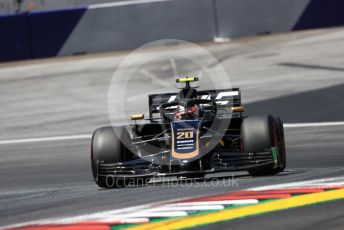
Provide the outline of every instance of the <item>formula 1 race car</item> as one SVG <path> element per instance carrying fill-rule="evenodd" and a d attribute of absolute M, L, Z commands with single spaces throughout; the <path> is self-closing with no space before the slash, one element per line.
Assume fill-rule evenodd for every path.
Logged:
<path fill-rule="evenodd" d="M 197 91 L 192 85 L 197 82 L 198 78 L 187 77 L 176 80 L 177 84 L 183 85 L 179 93 L 173 93 L 149 95 L 149 118 L 144 120 L 144 114 L 138 114 L 130 116 L 134 123 L 123 126 L 114 126 L 98 128 L 93 134 L 91 148 L 91 161 L 93 176 L 97 185 L 104 188 L 126 186 L 129 180 L 147 182 L 150 178 L 158 177 L 173 176 L 189 178 L 200 178 L 211 173 L 234 171 L 248 171 L 250 175 L 255 176 L 274 175 L 284 170 L 286 166 L 286 151 L 284 137 L 283 123 L 279 118 L 269 115 L 252 116 L 246 117 L 242 115 L 245 109 L 241 102 L 241 95 L 238 88 L 229 89 Z"/>

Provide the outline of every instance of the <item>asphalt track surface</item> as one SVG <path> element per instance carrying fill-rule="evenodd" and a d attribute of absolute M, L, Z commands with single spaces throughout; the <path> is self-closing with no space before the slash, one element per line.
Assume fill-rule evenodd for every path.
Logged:
<path fill-rule="evenodd" d="M 0 144 L 0 227 L 23 222 L 56 217 L 65 217 L 116 209 L 170 199 L 226 193 L 231 191 L 259 186 L 344 175 L 344 126 L 330 126 L 293 127 L 285 128 L 288 157 L 288 168 L 277 176 L 253 178 L 244 173 L 236 174 L 238 187 L 222 186 L 232 179 L 232 173 L 215 175 L 224 183 L 214 184 L 207 180 L 195 186 L 181 182 L 170 184 L 165 181 L 141 187 L 109 190 L 101 190 L 91 180 L 91 175 L 89 158 L 90 138 L 9 144 Z M 344 29 L 343 28 L 302 32 L 237 40 L 230 43 L 219 44 L 207 43 L 201 44 L 216 57 L 230 74 L 233 86 L 242 88 L 243 102 L 247 105 L 248 114 L 271 113 L 278 115 L 287 123 L 321 122 L 344 121 L 344 71 L 343 67 Z M 0 117 L 1 125 L 0 140 L 14 140 L 37 137 L 47 137 L 82 134 L 91 134 L 94 129 L 110 123 L 107 114 L 107 90 L 114 71 L 119 62 L 128 53 L 123 52 L 109 54 L 4 64 L 0 65 L 0 98 L 1 110 Z M 342 200 L 326 203 L 251 217 L 202 227 L 218 229 L 246 229 L 258 226 L 264 229 L 342 229 L 344 208 Z M 187 47 L 169 46 L 163 49 L 173 52 L 187 52 Z M 167 71 L 158 64 L 150 66 L 150 71 L 156 70 L 157 75 Z M 186 62 L 177 67 L 190 71 Z M 161 52 L 156 49 L 148 52 Z M 155 84 L 152 82 L 140 83 L 143 84 Z"/>

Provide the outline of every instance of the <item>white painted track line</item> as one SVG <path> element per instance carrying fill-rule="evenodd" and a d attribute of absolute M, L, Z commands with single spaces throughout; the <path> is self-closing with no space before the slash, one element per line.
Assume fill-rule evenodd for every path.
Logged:
<path fill-rule="evenodd" d="M 224 206 L 222 205 L 194 205 L 186 206 L 188 205 L 182 206 L 176 205 L 178 206 L 171 205 L 167 205 L 157 208 L 153 208 L 146 211 L 157 212 L 161 212 L 180 211 L 190 211 L 209 210 L 219 210 L 224 209 Z"/>
<path fill-rule="evenodd" d="M 284 126 L 286 128 L 290 128 L 307 127 L 314 127 L 331 126 L 343 126 L 344 124 L 344 122 L 313 122 L 311 123 L 285 123 Z"/>
<path fill-rule="evenodd" d="M 172 204 L 175 206 L 189 206 L 193 205 L 197 206 L 202 205 L 240 205 L 253 204 L 257 204 L 259 201 L 256 199 L 249 199 L 245 200 L 228 200 L 210 201 L 206 201 L 188 202 L 184 202 Z"/>
<path fill-rule="evenodd" d="M 119 217 L 113 216 L 116 218 L 143 218 L 148 217 L 146 218 L 159 217 L 174 217 L 187 216 L 188 214 L 187 212 L 183 211 L 157 211 L 155 212 L 147 210 L 148 211 L 143 211 L 135 212 L 130 214 L 122 215 L 117 216 Z"/>
<path fill-rule="evenodd" d="M 128 219 L 122 218 L 102 218 L 104 219 L 97 220 L 93 220 L 91 221 L 96 221 L 100 223 L 117 222 L 121 222 L 127 224 L 133 224 L 138 223 L 138 224 L 142 223 L 146 223 L 149 222 L 149 218 L 126 218 Z"/>
<path fill-rule="evenodd" d="M 6 140 L 0 141 L 0 145 L 9 144 L 29 143 L 39 142 L 54 141 L 68 140 L 83 139 L 89 139 L 93 136 L 90 134 L 84 134 L 80 135 L 70 135 L 64 136 L 46 137 L 34 138 L 22 139 Z"/>
<path fill-rule="evenodd" d="M 255 191 L 272 190 L 285 189 L 292 188 L 296 188 L 303 187 L 301 188 L 314 187 L 324 187 L 329 186 L 327 187 L 336 186 L 344 186 L 344 177 L 336 177 L 332 178 L 326 178 L 310 180 L 307 181 L 293 182 L 278 184 L 263 186 L 252 188 L 248 190 L 252 190 Z"/>
<path fill-rule="evenodd" d="M 12 144 L 31 143 L 39 142 L 56 141 L 68 140 L 85 139 L 89 139 L 93 136 L 90 134 L 80 134 L 76 135 L 57 136 L 53 137 L 40 137 L 36 138 L 20 139 L 4 140 L 0 141 L 0 145 Z M 342 122 L 324 122 L 304 123 L 285 123 L 284 126 L 286 128 L 292 128 L 313 127 L 334 126 L 344 126 L 344 121 Z"/>
<path fill-rule="evenodd" d="M 104 8 L 113 7 L 124 6 L 136 4 L 142 4 L 149 3 L 162 2 L 171 1 L 169 0 L 131 0 L 129 1 L 125 1 L 115 2 L 105 3 L 93 4 L 88 6 L 87 9 L 91 9 Z"/>

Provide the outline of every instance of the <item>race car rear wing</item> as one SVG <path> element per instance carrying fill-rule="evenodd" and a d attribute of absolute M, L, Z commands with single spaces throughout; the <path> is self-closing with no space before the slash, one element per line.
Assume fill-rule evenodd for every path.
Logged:
<path fill-rule="evenodd" d="M 226 107 L 227 108 L 230 106 L 241 106 L 241 94 L 239 88 L 235 88 L 231 89 L 210 90 L 198 91 L 197 93 L 197 97 L 198 99 L 202 99 L 215 100 L 218 108 L 222 108 Z M 153 114 L 158 113 L 160 109 L 160 105 L 177 100 L 177 97 L 178 93 L 168 93 L 164 94 L 154 94 L 148 95 L 149 99 L 149 115 L 150 119 L 153 119 Z"/>

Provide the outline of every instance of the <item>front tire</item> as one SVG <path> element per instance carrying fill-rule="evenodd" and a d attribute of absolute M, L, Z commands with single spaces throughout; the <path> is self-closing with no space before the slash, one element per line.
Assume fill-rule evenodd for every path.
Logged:
<path fill-rule="evenodd" d="M 277 167 L 273 164 L 262 166 L 248 171 L 251 176 L 260 176 L 273 175 L 278 173 L 284 170 L 286 164 L 285 157 L 285 149 L 284 138 L 283 125 L 280 119 L 276 119 L 270 115 L 266 115 L 262 116 L 256 116 L 248 117 L 244 119 L 241 127 L 242 145 L 244 152 L 251 153 L 263 152 L 272 147 L 276 147 L 278 153 L 277 160 L 278 158 L 278 163 Z"/>
<path fill-rule="evenodd" d="M 98 129 L 94 132 L 92 137 L 91 152 L 91 164 L 93 176 L 97 185 L 100 187 L 105 188 L 113 187 L 113 183 L 108 183 L 108 176 L 99 176 L 99 172 L 98 165 L 99 162 L 104 163 L 116 163 L 123 162 L 124 158 L 124 147 L 121 141 L 121 137 L 124 130 L 120 127 L 104 127 Z"/>

